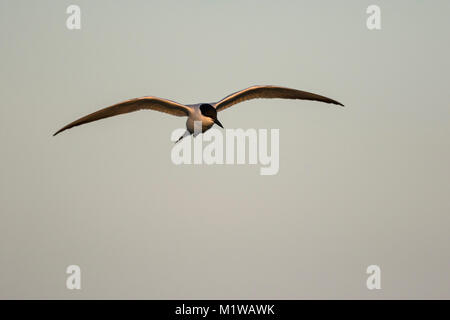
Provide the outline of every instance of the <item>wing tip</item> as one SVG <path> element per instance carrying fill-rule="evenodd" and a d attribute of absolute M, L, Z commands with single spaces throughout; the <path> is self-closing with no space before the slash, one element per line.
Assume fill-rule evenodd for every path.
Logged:
<path fill-rule="evenodd" d="M 331 100 L 333 101 L 329 101 L 332 103 L 338 105 L 342 107 L 345 107 L 345 105 L 335 100 Z"/>
<path fill-rule="evenodd" d="M 52 136 L 56 136 L 57 135 L 66 129 L 64 128 L 61 129 L 55 132 Z"/>

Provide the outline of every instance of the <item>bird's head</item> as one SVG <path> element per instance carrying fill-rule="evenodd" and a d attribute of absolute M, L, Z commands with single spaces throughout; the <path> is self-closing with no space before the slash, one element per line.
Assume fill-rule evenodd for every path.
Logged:
<path fill-rule="evenodd" d="M 208 104 L 203 104 L 200 106 L 200 110 L 203 116 L 211 118 L 214 122 L 216 124 L 222 128 L 223 128 L 223 126 L 217 118 L 217 111 L 212 105 Z"/>

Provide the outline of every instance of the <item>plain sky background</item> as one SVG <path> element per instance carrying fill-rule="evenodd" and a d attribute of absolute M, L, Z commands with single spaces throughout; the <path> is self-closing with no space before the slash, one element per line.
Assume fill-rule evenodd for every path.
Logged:
<path fill-rule="evenodd" d="M 1 103 L 0 132 L 1 155 L 0 180 L 0 298 L 86 298 L 193 299 L 237 298 L 297 299 L 304 298 L 450 298 L 450 89 L 449 1 L 34 1 L 0 0 Z M 254 84 L 277 84 L 322 94 L 344 103 L 347 108 L 307 101 L 253 100 L 219 113 L 219 118 L 226 128 L 280 128 L 280 170 L 278 176 L 259 176 L 259 165 L 174 166 L 170 159 L 172 130 L 184 126 L 185 119 L 150 111 L 130 114 L 82 126 L 52 137 L 54 131 L 79 117 L 128 98 L 153 95 L 184 103 L 209 102 Z M 65 268 L 74 263 L 82 268 L 82 291 L 67 291 Z M 366 27 L 366 7 L 377 3 L 382 9 L 382 30 L 370 32 Z M 382 290 L 366 289 L 366 267 L 374 263 L 382 267 Z M 71 3 L 81 6 L 82 30 L 66 29 L 66 9 Z"/>

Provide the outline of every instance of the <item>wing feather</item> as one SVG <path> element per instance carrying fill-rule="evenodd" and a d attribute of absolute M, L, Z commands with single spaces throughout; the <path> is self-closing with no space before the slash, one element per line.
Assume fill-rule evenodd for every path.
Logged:
<path fill-rule="evenodd" d="M 234 93 L 224 98 L 215 104 L 216 111 L 222 111 L 238 103 L 253 99 L 262 98 L 273 98 L 292 99 L 311 100 L 335 104 L 342 106 L 344 105 L 339 102 L 334 100 L 323 96 L 308 92 L 289 88 L 276 86 L 267 85 L 265 86 L 253 86 Z"/>
<path fill-rule="evenodd" d="M 54 136 L 63 131 L 71 128 L 77 126 L 102 119 L 118 115 L 132 112 L 145 109 L 158 111 L 170 114 L 176 116 L 188 116 L 190 111 L 189 107 L 170 100 L 149 96 L 128 100 L 102 109 L 90 114 L 70 123 L 54 133 Z"/>

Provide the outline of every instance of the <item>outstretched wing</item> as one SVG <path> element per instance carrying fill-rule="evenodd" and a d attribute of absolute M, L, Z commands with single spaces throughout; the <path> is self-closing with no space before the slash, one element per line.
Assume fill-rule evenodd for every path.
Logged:
<path fill-rule="evenodd" d="M 276 86 L 267 85 L 265 86 L 253 86 L 240 91 L 234 93 L 224 98 L 218 102 L 214 105 L 217 111 L 221 111 L 226 109 L 238 103 L 249 100 L 253 99 L 262 98 L 272 98 L 293 99 L 312 100 L 329 103 L 336 104 L 342 106 L 344 105 L 339 102 L 334 100 L 323 96 L 308 92 L 289 88 Z"/>
<path fill-rule="evenodd" d="M 131 99 L 97 111 L 81 118 L 65 126 L 56 132 L 54 136 L 63 131 L 70 128 L 91 122 L 102 119 L 118 115 L 132 112 L 144 109 L 154 110 L 170 114 L 176 116 L 188 116 L 190 111 L 189 107 L 169 100 L 155 97 L 148 96 L 139 98 Z"/>

